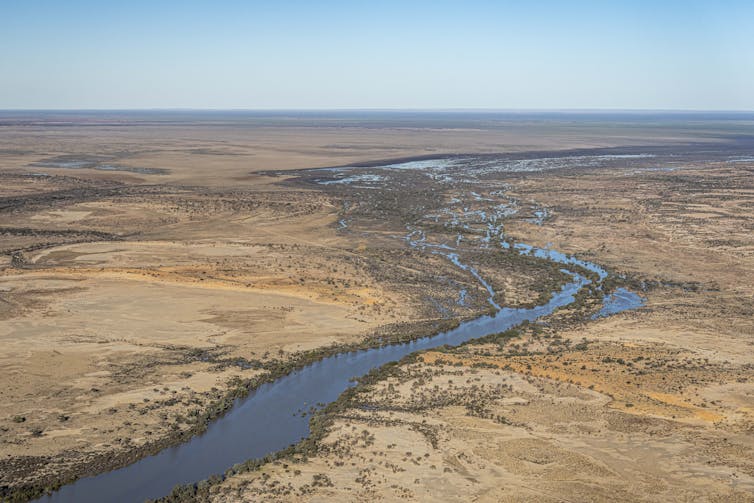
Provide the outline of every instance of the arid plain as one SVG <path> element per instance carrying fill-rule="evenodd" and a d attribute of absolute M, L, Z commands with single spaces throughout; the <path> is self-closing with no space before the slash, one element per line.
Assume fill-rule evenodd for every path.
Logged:
<path fill-rule="evenodd" d="M 314 414 L 312 438 L 278 458 L 236 467 L 222 479 L 178 489 L 168 499 L 231 501 L 420 500 L 537 501 L 754 501 L 754 296 L 754 138 L 748 116 L 381 113 L 306 114 L 178 113 L 31 114 L 3 112 L 0 122 L 0 497 L 23 501 L 74 479 L 119 467 L 196 435 L 253 387 L 330 353 L 426 336 L 489 312 L 492 303 L 514 307 L 537 306 L 570 278 L 556 264 L 493 242 L 523 243 L 558 250 L 601 265 L 610 275 L 572 304 L 537 322 L 457 347 L 425 351 L 369 375 L 333 404 Z M 643 307 L 610 316 L 600 316 L 603 297 L 621 287 L 643 296 Z M 451 249 L 473 273 L 437 251 Z M 310 169 L 353 165 L 347 171 Z"/>

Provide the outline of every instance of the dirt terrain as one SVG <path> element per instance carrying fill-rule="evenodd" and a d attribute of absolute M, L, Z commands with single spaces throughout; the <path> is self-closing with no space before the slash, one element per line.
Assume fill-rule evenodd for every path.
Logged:
<path fill-rule="evenodd" d="M 0 117 L 0 443 L 0 496 L 22 500 L 74 478 L 117 467 L 192 436 L 256 385 L 328 353 L 426 335 L 489 311 L 493 302 L 510 307 L 540 304 L 570 277 L 551 262 L 495 246 L 496 238 L 555 248 L 608 266 L 614 286 L 631 286 L 647 298 L 641 311 L 590 320 L 599 307 L 593 298 L 517 334 L 448 351 L 427 353 L 374 377 L 324 413 L 326 427 L 303 457 L 258 466 L 207 489 L 216 500 L 457 499 L 473 494 L 480 500 L 600 500 L 617 493 L 628 499 L 751 499 L 753 487 L 751 359 L 754 269 L 752 162 L 725 161 L 749 148 L 738 125 L 644 126 L 620 121 L 607 132 L 600 123 L 484 118 L 347 117 L 113 116 L 68 115 L 39 117 L 4 112 Z M 472 181 L 459 175 L 462 170 L 428 176 L 420 168 L 384 172 L 368 166 L 372 160 L 479 153 Z M 698 141 L 718 153 L 702 161 L 698 152 L 659 169 L 641 155 L 648 149 L 662 156 Z M 302 169 L 359 164 L 354 182 L 336 171 Z M 487 162 L 519 162 L 523 170 L 486 171 Z M 565 151 L 574 159 L 551 169 L 543 167 Z M 450 248 L 468 267 L 454 264 Z"/>
<path fill-rule="evenodd" d="M 216 501 L 321 501 L 325 500 L 514 501 L 754 501 L 754 394 L 751 351 L 754 332 L 754 187 L 751 176 L 754 165 L 750 162 L 683 162 L 662 168 L 570 169 L 508 177 L 509 196 L 519 201 L 535 201 L 546 211 L 545 219 L 511 218 L 506 221 L 506 234 L 514 240 L 570 252 L 608 267 L 614 277 L 642 292 L 646 305 L 637 311 L 592 319 L 595 311 L 587 306 L 562 310 L 539 323 L 452 349 L 426 352 L 366 378 L 358 389 L 322 414 L 317 440 L 277 461 L 242 468 L 221 483 L 199 491 L 198 496 Z"/>

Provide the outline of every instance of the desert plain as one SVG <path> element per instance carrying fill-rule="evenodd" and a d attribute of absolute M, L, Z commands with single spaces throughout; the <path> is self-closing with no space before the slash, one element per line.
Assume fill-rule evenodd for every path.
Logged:
<path fill-rule="evenodd" d="M 454 346 L 422 351 L 370 373 L 335 401 L 313 413 L 311 437 L 285 452 L 236 466 L 210 480 L 176 488 L 165 500 L 240 501 L 459 501 L 754 501 L 754 119 L 748 115 L 638 114 L 109 112 L 47 113 L 2 112 L 0 124 L 0 497 L 14 502 L 32 499 L 78 478 L 118 468 L 197 435 L 257 386 L 330 354 L 422 338 L 491 312 L 497 306 L 525 308 L 542 304 L 572 276 L 559 265 L 515 245 L 556 250 L 602 266 L 609 274 L 581 292 L 575 302 L 531 323 Z M 626 289 L 642 297 L 641 306 L 612 315 L 603 299 Z"/>

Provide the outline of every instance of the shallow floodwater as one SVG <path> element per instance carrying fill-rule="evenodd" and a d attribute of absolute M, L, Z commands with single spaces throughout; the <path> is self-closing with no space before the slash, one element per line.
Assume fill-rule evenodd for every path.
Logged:
<path fill-rule="evenodd" d="M 645 300 L 640 296 L 624 288 L 618 288 L 615 292 L 605 297 L 603 301 L 603 306 L 598 313 L 593 316 L 593 319 L 609 316 L 623 311 L 636 309 L 642 306 Z"/>
<path fill-rule="evenodd" d="M 472 274 L 488 292 L 490 305 L 495 308 L 495 314 L 480 317 L 463 323 L 455 329 L 407 343 L 334 355 L 293 372 L 271 383 L 262 385 L 247 397 L 238 401 L 226 415 L 211 423 L 205 433 L 184 443 L 114 471 L 79 480 L 40 500 L 51 502 L 134 502 L 166 495 L 177 485 L 194 483 L 225 471 L 235 464 L 264 457 L 298 442 L 309 434 L 309 417 L 303 412 L 318 404 L 326 404 L 335 400 L 348 388 L 354 385 L 353 378 L 364 375 L 373 369 L 417 351 L 445 345 L 457 345 L 469 340 L 504 331 L 525 321 L 533 321 L 573 302 L 574 296 L 590 280 L 564 269 L 574 278 L 543 305 L 527 309 L 500 308 L 494 301 L 495 293 L 489 283 L 471 266 L 462 262 L 456 249 L 448 245 L 428 242 L 424 230 L 408 227 L 409 234 L 405 238 L 409 245 L 442 255 L 458 267 Z M 505 249 L 512 246 L 504 238 L 498 217 L 502 218 L 510 209 L 509 204 L 499 204 L 489 212 L 481 210 L 456 212 L 448 209 L 455 219 L 472 216 L 488 227 L 482 246 L 497 242 Z M 596 274 L 602 281 L 608 273 L 599 266 L 553 250 L 536 248 L 517 242 L 512 248 L 521 254 L 529 254 L 564 265 L 578 265 Z M 641 298 L 622 288 L 606 298 L 603 308 L 598 315 L 607 315 L 641 306 Z M 370 175 L 352 175 L 343 168 L 338 168 L 345 176 L 326 183 L 340 184 L 385 182 L 389 177 Z M 438 165 L 438 161 L 416 161 L 385 167 L 391 169 L 424 169 Z M 495 201 L 472 192 L 475 201 Z M 348 223 L 343 217 L 339 224 L 341 229 L 348 229 Z M 458 302 L 465 302 L 466 290 L 461 290 Z M 448 161 L 439 165 L 444 168 L 458 161 Z M 459 234 L 456 246 L 462 241 Z"/>

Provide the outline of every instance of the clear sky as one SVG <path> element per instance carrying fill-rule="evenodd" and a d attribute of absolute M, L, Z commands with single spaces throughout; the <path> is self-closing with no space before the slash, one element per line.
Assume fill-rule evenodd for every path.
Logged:
<path fill-rule="evenodd" d="M 0 0 L 0 108 L 437 108 L 560 109 L 565 108 L 754 110 L 754 0 L 680 1 L 669 0 L 455 1 L 382 0 L 360 1 L 123 0 Z"/>

